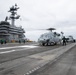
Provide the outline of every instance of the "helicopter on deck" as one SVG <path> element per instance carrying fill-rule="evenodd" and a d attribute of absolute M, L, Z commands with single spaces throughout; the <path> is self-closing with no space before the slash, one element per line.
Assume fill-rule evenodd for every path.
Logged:
<path fill-rule="evenodd" d="M 49 30 L 50 32 L 42 34 L 38 39 L 39 44 L 44 46 L 47 45 L 47 46 L 50 45 L 55 45 L 61 42 L 60 34 L 56 32 L 52 32 L 52 31 L 57 29 L 54 28 L 49 28 L 45 30 Z"/>

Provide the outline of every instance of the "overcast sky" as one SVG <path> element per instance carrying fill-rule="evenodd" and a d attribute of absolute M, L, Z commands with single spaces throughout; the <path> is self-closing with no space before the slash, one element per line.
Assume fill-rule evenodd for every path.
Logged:
<path fill-rule="evenodd" d="M 21 8 L 18 10 L 18 14 L 21 16 L 19 20 L 16 21 L 16 26 L 22 26 L 26 32 L 25 34 L 27 38 L 29 38 L 33 40 L 37 40 L 40 35 L 41 34 L 46 32 L 44 31 L 35 30 L 38 29 L 45 29 L 49 28 L 53 27 L 51 28 L 56 28 L 56 31 L 60 33 L 62 30 L 65 34 L 66 35 L 73 35 L 75 39 L 76 37 L 76 0 L 0 0 L 0 21 L 5 19 L 5 17 L 10 15 L 10 13 L 8 13 L 9 8 L 16 3 L 17 3 L 17 5 Z"/>

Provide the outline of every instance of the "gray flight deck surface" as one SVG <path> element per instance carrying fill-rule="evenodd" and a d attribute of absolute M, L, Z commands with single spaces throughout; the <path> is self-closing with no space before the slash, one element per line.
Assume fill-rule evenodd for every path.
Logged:
<path fill-rule="evenodd" d="M 75 69 L 76 65 L 75 62 L 76 64 L 76 43 L 67 44 L 66 46 L 59 45 L 53 46 L 40 46 L 36 43 L 27 43 L 25 44 L 12 44 L 2 45 L 0 48 L 0 75 L 76 75 L 76 71 L 75 73 L 76 67 Z"/>

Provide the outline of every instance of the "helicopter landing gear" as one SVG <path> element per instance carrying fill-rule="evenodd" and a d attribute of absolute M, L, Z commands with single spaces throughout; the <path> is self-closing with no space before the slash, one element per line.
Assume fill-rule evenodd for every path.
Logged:
<path fill-rule="evenodd" d="M 42 43 L 43 47 L 45 44 L 46 43 Z"/>
<path fill-rule="evenodd" d="M 56 44 L 53 42 L 50 43 L 51 47 L 52 46 Z"/>

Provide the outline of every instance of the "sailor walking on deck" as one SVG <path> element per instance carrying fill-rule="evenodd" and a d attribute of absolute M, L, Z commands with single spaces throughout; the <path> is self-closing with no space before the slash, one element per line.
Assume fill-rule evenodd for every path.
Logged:
<path fill-rule="evenodd" d="M 65 36 L 62 38 L 63 42 L 63 46 L 66 45 L 66 40 Z"/>

